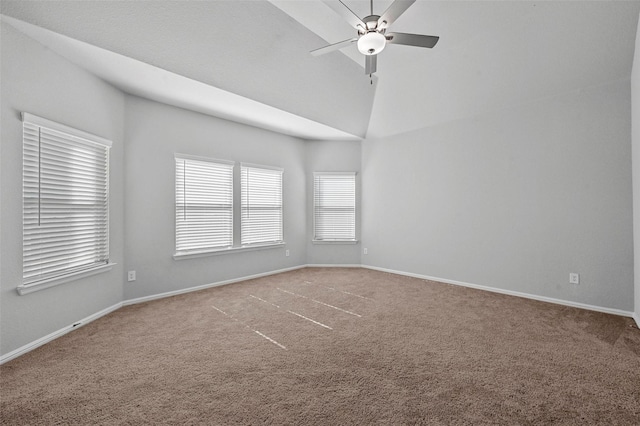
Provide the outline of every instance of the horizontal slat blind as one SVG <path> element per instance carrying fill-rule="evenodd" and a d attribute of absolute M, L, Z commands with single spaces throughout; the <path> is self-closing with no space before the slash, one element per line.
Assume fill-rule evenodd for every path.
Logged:
<path fill-rule="evenodd" d="M 109 263 L 108 217 L 109 185 L 109 146 L 28 121 L 31 116 L 26 114 L 23 126 L 23 285 L 30 285 Z"/>
<path fill-rule="evenodd" d="M 247 166 L 243 164 L 241 168 L 241 245 L 279 242 L 283 241 L 283 210 L 282 181 L 283 171 L 279 169 L 271 169 Z"/>
<path fill-rule="evenodd" d="M 355 173 L 340 174 L 336 173 L 314 173 L 314 239 L 320 241 L 355 241 Z"/>
<path fill-rule="evenodd" d="M 186 158 L 176 155 L 176 252 L 185 252 L 229 248 L 233 243 L 233 164 Z"/>

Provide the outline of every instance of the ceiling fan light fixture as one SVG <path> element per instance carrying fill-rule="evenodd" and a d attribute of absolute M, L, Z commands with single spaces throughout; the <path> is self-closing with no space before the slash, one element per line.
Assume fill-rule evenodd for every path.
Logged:
<path fill-rule="evenodd" d="M 364 34 L 358 39 L 357 44 L 358 49 L 362 54 L 367 55 L 376 55 L 380 53 L 384 48 L 386 44 L 386 39 L 384 35 L 375 31 L 371 31 Z"/>

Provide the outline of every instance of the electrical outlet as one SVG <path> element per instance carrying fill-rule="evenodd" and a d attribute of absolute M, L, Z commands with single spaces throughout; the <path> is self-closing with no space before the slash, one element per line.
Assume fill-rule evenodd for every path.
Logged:
<path fill-rule="evenodd" d="M 290 254 L 290 252 L 288 248 L 286 251 L 285 249 L 285 256 L 287 256 L 287 258 Z"/>
<path fill-rule="evenodd" d="M 134 270 L 132 271 L 128 271 L 128 275 L 127 278 L 129 282 L 137 280 L 136 279 L 136 271 Z"/>
<path fill-rule="evenodd" d="M 368 253 L 368 248 L 364 248 L 363 251 L 364 255 L 367 255 Z"/>
<path fill-rule="evenodd" d="M 577 273 L 570 273 L 569 276 L 569 282 L 572 284 L 579 284 L 579 274 Z"/>

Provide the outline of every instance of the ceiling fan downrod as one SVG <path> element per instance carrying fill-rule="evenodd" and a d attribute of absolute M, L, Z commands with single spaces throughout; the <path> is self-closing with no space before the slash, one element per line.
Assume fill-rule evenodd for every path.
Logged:
<path fill-rule="evenodd" d="M 338 50 L 356 43 L 359 51 L 365 56 L 365 74 L 370 75 L 372 85 L 372 75 L 377 69 L 377 55 L 384 49 L 387 44 L 396 44 L 426 48 L 433 48 L 440 38 L 436 36 L 391 32 L 387 34 L 387 28 L 410 7 L 417 0 L 395 0 L 381 16 L 374 15 L 373 8 L 373 0 L 370 0 L 370 15 L 363 18 L 358 17 L 342 0 L 335 1 L 323 0 L 323 2 L 346 20 L 357 32 L 357 37 L 345 40 L 311 51 L 311 54 L 315 56 Z"/>

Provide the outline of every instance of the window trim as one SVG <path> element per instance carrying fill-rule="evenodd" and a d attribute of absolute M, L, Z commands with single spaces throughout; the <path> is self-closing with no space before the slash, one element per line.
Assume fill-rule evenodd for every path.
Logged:
<path fill-rule="evenodd" d="M 357 211 L 357 181 L 356 177 L 359 172 L 314 172 L 312 185 L 313 187 L 313 213 L 312 211 L 313 219 L 313 230 L 312 244 L 317 244 L 321 245 L 324 244 L 328 245 L 337 244 L 358 244 Z M 354 239 L 316 239 L 316 203 L 315 182 L 317 176 L 332 176 L 330 175 L 339 176 L 353 176 L 354 180 Z"/>
<path fill-rule="evenodd" d="M 206 248 L 186 250 L 177 250 L 177 231 L 178 219 L 176 215 L 174 218 L 174 251 L 173 258 L 177 260 L 192 257 L 200 257 L 208 253 L 213 254 L 231 250 L 235 242 L 235 223 L 234 219 L 235 209 L 235 161 L 225 160 L 215 158 L 178 153 L 174 153 L 174 173 L 177 172 L 177 160 L 189 161 L 188 160 L 217 164 L 231 167 L 231 212 L 232 216 L 231 225 L 231 246 L 221 246 Z M 174 213 L 177 213 L 177 193 L 174 184 Z M 177 183 L 177 174 L 173 175 Z"/>
<path fill-rule="evenodd" d="M 176 253 L 172 256 L 174 260 L 182 260 L 186 259 L 229 254 L 242 252 L 277 248 L 286 246 L 286 242 L 282 241 L 277 243 L 260 244 L 256 244 L 213 250 L 196 251 L 189 253 Z"/>
<path fill-rule="evenodd" d="M 109 271 L 117 264 L 111 261 L 110 255 L 106 263 L 89 266 L 85 268 L 75 270 L 34 282 L 28 283 L 21 282 L 15 289 L 20 296 L 56 286 L 62 284 L 105 272 Z M 38 127 L 43 127 L 55 132 L 64 133 L 70 140 L 84 143 L 89 142 L 104 146 L 108 149 L 112 147 L 112 141 L 102 137 L 59 123 L 38 116 L 27 112 L 21 112 L 21 119 L 22 123 L 26 122 Z M 110 193 L 107 191 L 107 248 L 110 237 L 109 232 L 110 212 Z M 109 171 L 109 163 L 107 163 L 107 185 L 109 185 L 110 176 Z M 109 162 L 109 153 L 107 150 L 107 162 Z M 23 131 L 23 145 L 24 147 L 24 129 Z M 22 226 L 24 228 L 24 222 Z"/>
<path fill-rule="evenodd" d="M 232 246 L 227 247 L 209 248 L 204 248 L 199 250 L 179 251 L 175 251 L 175 240 L 174 243 L 174 251 L 172 257 L 175 261 L 185 260 L 189 259 L 259 250 L 283 248 L 287 245 L 284 239 L 284 168 L 273 166 L 268 166 L 209 157 L 178 153 L 174 153 L 174 163 L 176 158 L 190 160 L 214 162 L 233 166 L 233 217 Z M 261 168 L 271 170 L 281 171 L 283 180 L 282 197 L 283 195 L 282 210 L 283 215 L 282 222 L 282 231 L 283 237 L 282 241 L 263 243 L 257 243 L 241 245 L 241 170 L 242 166 Z"/>
<path fill-rule="evenodd" d="M 284 244 L 285 239 L 284 236 L 284 168 L 272 166 L 268 166 L 242 162 L 240 164 L 240 191 L 241 189 L 239 204 L 240 233 L 239 244 L 233 248 L 246 248 L 270 246 L 276 246 Z M 280 225 L 281 239 L 277 241 L 260 242 L 252 243 L 242 243 L 242 236 L 243 229 L 242 222 L 242 168 L 264 169 L 270 171 L 280 172 L 280 191 L 281 203 L 280 207 L 281 211 Z"/>
<path fill-rule="evenodd" d="M 110 271 L 114 265 L 118 265 L 114 262 L 110 262 L 105 264 L 66 274 L 65 275 L 51 278 L 31 284 L 22 284 L 17 287 L 18 295 L 24 295 L 41 290 L 55 286 L 87 277 Z"/>
<path fill-rule="evenodd" d="M 26 112 L 22 112 L 22 122 L 28 122 L 34 125 L 65 133 L 76 138 L 84 140 L 88 140 L 92 142 L 104 145 L 108 147 L 112 147 L 112 141 L 102 137 L 77 129 L 37 116 Z"/>
<path fill-rule="evenodd" d="M 330 245 L 334 245 L 332 244 L 339 245 L 339 244 L 346 245 L 351 245 L 358 244 L 359 240 L 358 239 L 348 240 L 321 240 L 313 239 L 311 244 L 321 245 L 325 244 Z"/>

